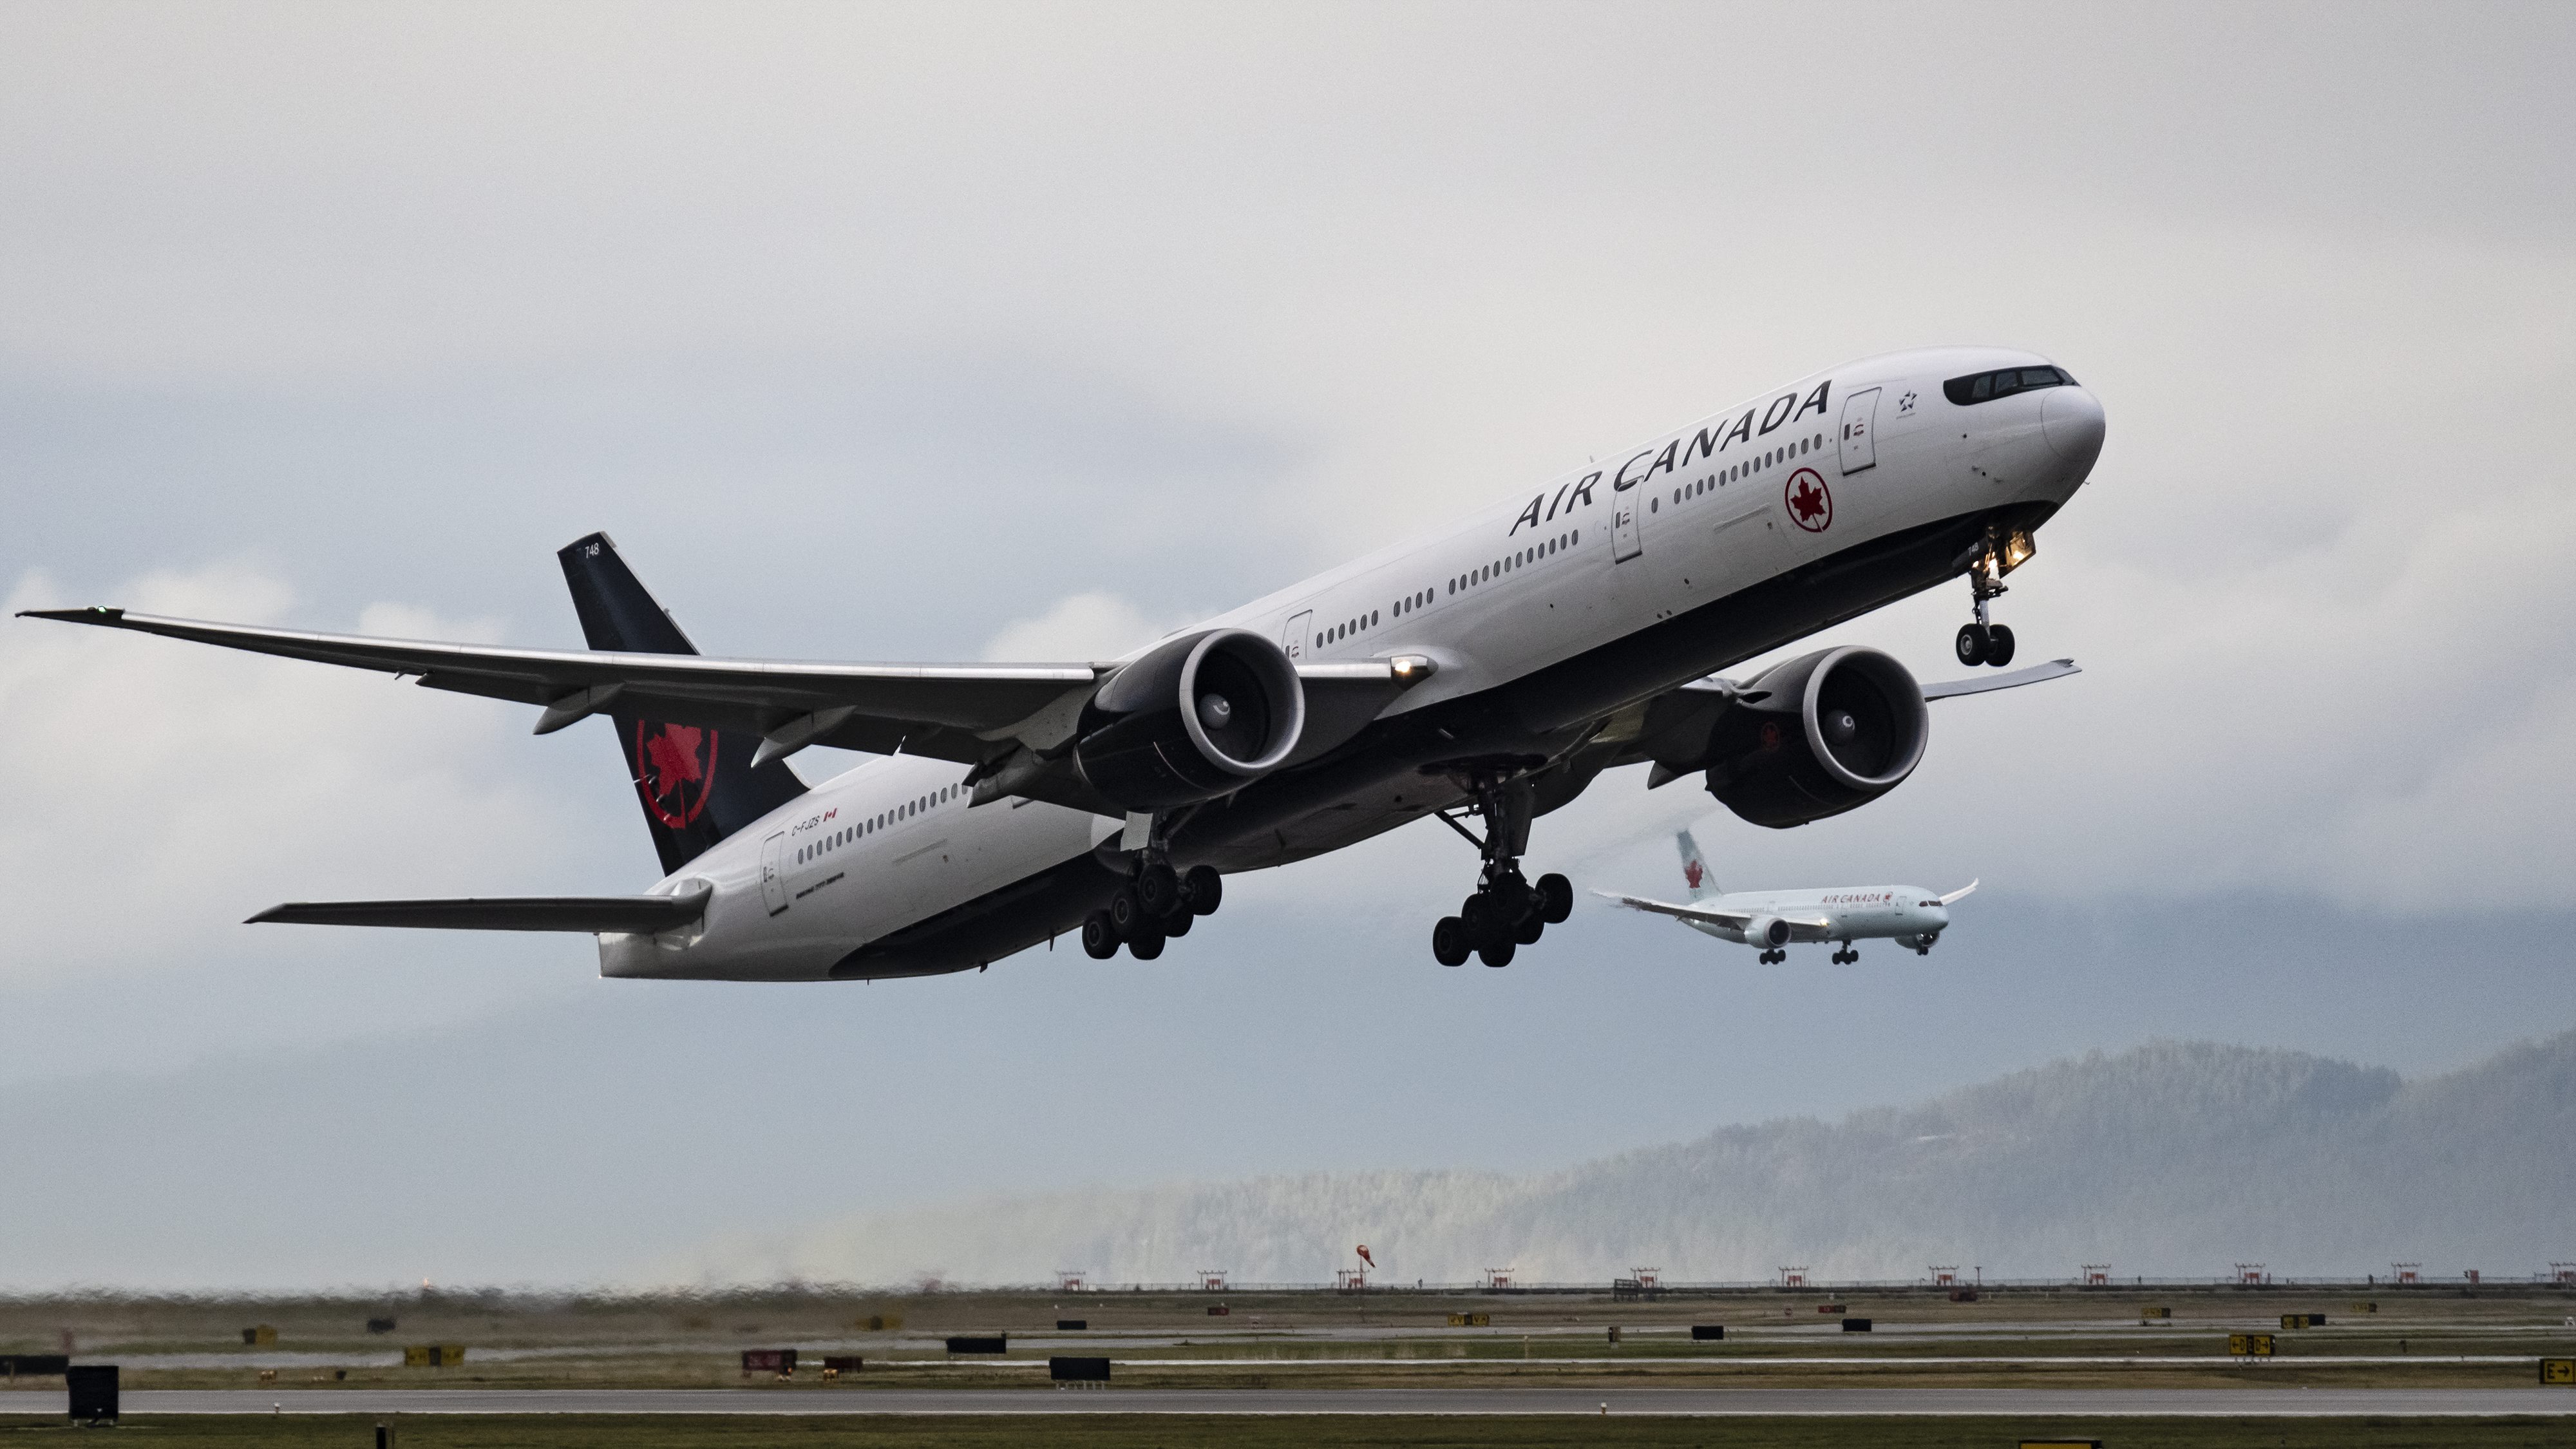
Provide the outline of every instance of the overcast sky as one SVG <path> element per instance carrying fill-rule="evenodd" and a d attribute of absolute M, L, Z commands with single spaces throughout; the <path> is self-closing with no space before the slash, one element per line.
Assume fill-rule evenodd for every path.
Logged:
<path fill-rule="evenodd" d="M 865 1194 L 1318 1164 L 1529 1168 L 1775 1110 L 1842 1110 L 2157 1031 L 2328 1050 L 2424 1071 L 2572 1021 L 2564 953 L 2449 954 L 2575 927 L 2576 487 L 2562 442 L 2576 369 L 2576 11 L 2564 6 L 1352 6 L 180 7 L 89 3 L 0 7 L 0 590 L 13 608 L 94 601 L 240 620 L 548 645 L 579 642 L 551 550 L 603 527 L 709 652 L 859 659 L 1091 656 L 1270 589 L 1779 380 L 1886 348 L 1977 341 L 2039 349 L 2100 394 L 2111 418 L 2103 461 L 1998 607 L 2031 658 L 2074 655 L 2087 672 L 2044 689 L 1940 705 L 1927 764 L 1886 801 L 1798 832 L 1754 831 L 1693 790 L 1623 772 L 1538 827 L 1531 860 L 1591 886 L 1667 885 L 1672 827 L 1698 819 L 1721 881 L 1749 886 L 1988 881 L 1932 960 L 1762 974 L 1714 942 L 1583 914 L 1504 974 L 1434 967 L 1427 928 L 1472 881 L 1473 857 L 1431 826 L 1229 887 L 1234 910 L 1151 966 L 1084 967 L 1079 1020 L 1134 1044 L 1082 1070 L 1193 1080 L 1195 1125 L 1094 1162 L 1058 1153 L 1030 1101 L 953 1107 L 975 1130 L 884 1144 Z M 0 1084 L 295 1061 L 300 1053 L 611 1031 L 665 988 L 597 981 L 588 942 L 240 927 L 277 899 L 637 889 L 655 867 L 603 725 L 532 740 L 527 712 L 326 669 L 12 620 L 0 624 Z M 770 1022 L 801 1018 L 793 1096 L 930 1091 L 962 1038 L 1045 1079 L 1067 1029 L 1026 987 L 1062 955 L 959 980 L 844 988 L 685 988 L 711 1043 L 698 1100 L 721 1100 Z M 1663 1044 L 1693 1091 L 1648 1113 L 1555 1090 L 1411 1113 L 1401 1075 L 1334 1123 L 1272 1114 L 1281 1074 L 1334 1071 L 1333 1023 L 1392 1044 L 1473 1023 L 1479 1050 L 1576 1081 L 1637 1022 L 1668 1024 L 1683 979 L 1697 1029 Z M 2107 1009 L 2029 1012 L 2027 942 L 2107 919 L 2163 942 Z M 1940 678 L 1964 587 L 1837 628 Z M 1939 980 L 1948 1018 L 2012 1026 L 1940 1042 L 1878 1011 L 1898 970 Z M 1835 1067 L 1728 1009 L 1749 1002 L 1869 1044 Z M 1268 1065 L 1258 1082 L 1180 1042 L 1213 1032 Z M 791 1204 L 809 1216 L 860 1190 L 833 1178 Z M 2254 998 L 2205 988 L 2213 970 L 2261 978 Z"/>

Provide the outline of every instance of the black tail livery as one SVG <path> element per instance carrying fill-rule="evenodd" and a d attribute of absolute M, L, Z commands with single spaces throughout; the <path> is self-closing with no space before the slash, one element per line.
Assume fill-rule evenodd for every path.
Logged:
<path fill-rule="evenodd" d="M 719 730 L 645 720 L 612 708 L 611 716 L 665 873 L 673 873 L 723 839 L 806 791 L 782 759 L 751 766 L 758 737 L 723 738 Z M 558 554 L 589 648 L 609 652 L 693 654 L 698 652 L 669 614 L 646 591 L 604 533 L 593 533 L 561 549 Z"/>

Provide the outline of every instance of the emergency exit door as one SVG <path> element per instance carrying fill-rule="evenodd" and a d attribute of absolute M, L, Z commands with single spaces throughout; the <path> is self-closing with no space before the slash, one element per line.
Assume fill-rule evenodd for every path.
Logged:
<path fill-rule="evenodd" d="M 769 835 L 764 841 L 761 852 L 761 889 L 768 914 L 775 916 L 789 907 L 789 896 L 784 874 L 785 868 L 786 832 Z"/>
<path fill-rule="evenodd" d="M 1296 615 L 1289 620 L 1283 632 L 1281 643 L 1282 650 L 1292 663 L 1303 662 L 1308 656 L 1309 634 L 1313 616 L 1310 610 Z"/>
<path fill-rule="evenodd" d="M 1840 441 L 1840 471 L 1845 476 L 1874 467 L 1874 412 L 1881 390 L 1873 388 L 1847 396 L 1843 411 Z"/>
<path fill-rule="evenodd" d="M 1632 487 L 1623 492 L 1614 492 L 1612 496 L 1612 523 L 1615 564 L 1637 558 L 1642 552 L 1641 524 L 1634 504 L 1644 496 L 1643 487 Z"/>

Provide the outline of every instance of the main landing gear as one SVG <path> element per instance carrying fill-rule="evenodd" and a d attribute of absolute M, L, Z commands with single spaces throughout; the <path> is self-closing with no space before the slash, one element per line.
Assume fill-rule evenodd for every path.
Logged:
<path fill-rule="evenodd" d="M 1080 932 L 1084 951 L 1095 960 L 1111 958 L 1123 943 L 1137 960 L 1156 960 L 1169 939 L 1187 934 L 1196 917 L 1214 914 L 1222 900 L 1222 877 L 1213 867 L 1201 864 L 1179 873 L 1169 862 L 1158 834 L 1137 856 L 1129 878 L 1105 908 L 1094 910 L 1084 921 Z"/>
<path fill-rule="evenodd" d="M 1433 930 L 1433 955 L 1445 967 L 1461 966 L 1472 953 L 1488 967 L 1507 967 L 1519 946 L 1537 943 L 1546 925 L 1561 923 L 1570 917 L 1573 903 L 1572 883 L 1560 873 L 1543 874 L 1534 884 L 1522 874 L 1518 857 L 1526 847 L 1532 811 L 1532 793 L 1525 781 L 1479 787 L 1475 808 L 1487 825 L 1482 840 L 1444 813 L 1440 818 L 1481 849 L 1484 859 L 1478 889 L 1465 899 L 1458 914 L 1442 918 Z"/>
<path fill-rule="evenodd" d="M 1843 965 L 1856 963 L 1859 959 L 1857 951 L 1851 947 L 1849 943 L 1845 942 L 1842 947 L 1831 956 L 1832 964 Z"/>
<path fill-rule="evenodd" d="M 1760 952 L 1758 956 L 1758 964 L 1778 964 L 1785 961 L 1786 954 L 1784 950 L 1767 949 Z"/>
<path fill-rule="evenodd" d="M 1967 668 L 1982 665 L 2001 667 L 2009 664 L 2014 655 L 2015 639 L 2009 626 L 1991 623 L 1989 613 L 1990 600 L 2008 591 L 2000 579 L 1997 543 L 1990 532 L 1988 546 L 1967 573 L 1972 587 L 1974 622 L 1960 627 L 1955 639 L 1958 661 Z"/>

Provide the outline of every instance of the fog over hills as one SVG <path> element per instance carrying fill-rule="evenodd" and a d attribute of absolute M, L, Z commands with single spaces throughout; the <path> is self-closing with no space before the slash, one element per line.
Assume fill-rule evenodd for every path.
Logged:
<path fill-rule="evenodd" d="M 1762 1279 L 1793 1263 L 1829 1278 L 1911 1278 L 1933 1263 L 1982 1266 L 1987 1276 L 2073 1276 L 2081 1263 L 2111 1262 L 2117 1274 L 2219 1276 L 2237 1261 L 2262 1261 L 2278 1276 L 2384 1272 L 2391 1261 L 2421 1261 L 2428 1279 L 2478 1267 L 2491 1279 L 2520 1278 L 2576 1250 L 2576 1031 L 2507 1049 L 2465 1070 L 2422 1079 L 2291 1051 L 2169 1041 L 2045 1065 L 1909 1106 L 1723 1128 L 1695 1141 L 1619 1154 L 1557 1173 L 1349 1172 L 1013 1197 L 844 1219 L 773 1238 L 727 1240 L 682 1273 L 889 1282 L 933 1276 L 956 1282 L 1032 1282 L 1075 1267 L 1102 1281 L 1181 1281 L 1199 1268 L 1227 1268 L 1238 1282 L 1327 1281 L 1359 1242 L 1369 1243 L 1385 1281 L 1473 1281 L 1485 1269 L 1509 1264 L 1527 1281 L 1605 1280 L 1651 1264 L 1673 1281 Z"/>

